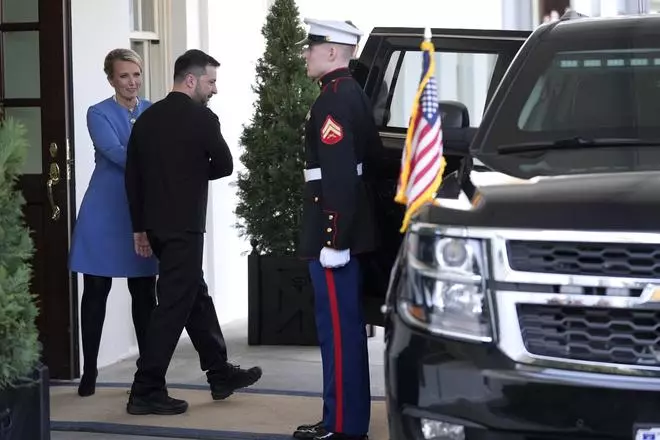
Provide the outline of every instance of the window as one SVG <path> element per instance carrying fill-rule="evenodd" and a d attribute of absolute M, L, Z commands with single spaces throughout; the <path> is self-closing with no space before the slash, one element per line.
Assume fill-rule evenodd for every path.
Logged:
<path fill-rule="evenodd" d="M 614 137 L 637 137 L 641 130 L 659 128 L 658 114 L 660 114 L 660 49 L 627 50 L 606 50 L 557 53 L 545 72 L 540 76 L 522 108 L 517 123 L 518 129 L 527 132 L 546 132 L 551 139 L 561 137 L 568 133 L 573 135 L 596 134 L 611 130 Z"/>
<path fill-rule="evenodd" d="M 488 135 L 481 142 L 471 144 L 492 168 L 517 177 L 526 178 L 543 175 L 559 175 L 660 169 L 660 55 L 659 34 L 653 24 L 638 28 L 606 26 L 575 38 L 573 34 L 548 38 L 537 45 L 515 74 L 515 79 L 507 90 L 503 90 L 498 106 L 501 110 L 493 114 L 485 131 Z M 502 154 L 500 148 L 505 145 L 539 149 L 532 152 L 519 151 Z"/>
<path fill-rule="evenodd" d="M 435 77 L 438 85 L 439 99 L 443 101 L 459 101 L 467 107 L 472 127 L 478 126 L 481 120 L 493 71 L 498 55 L 494 53 L 435 52 Z M 385 73 L 383 85 L 374 104 L 374 115 L 378 125 L 394 128 L 407 128 L 422 71 L 422 52 L 418 50 L 412 51 L 396 51 L 392 53 Z"/>
<path fill-rule="evenodd" d="M 165 96 L 167 88 L 166 80 L 168 69 L 166 63 L 163 39 L 165 8 L 166 2 L 159 0 L 129 0 L 130 6 L 130 18 L 131 32 L 130 36 L 131 48 L 142 57 L 144 66 L 143 79 L 143 84 L 140 95 L 144 98 L 154 101 L 158 100 Z"/>
<path fill-rule="evenodd" d="M 652 13 L 656 13 L 654 14 L 660 13 L 660 0 L 650 0 L 649 8 L 649 12 Z"/>

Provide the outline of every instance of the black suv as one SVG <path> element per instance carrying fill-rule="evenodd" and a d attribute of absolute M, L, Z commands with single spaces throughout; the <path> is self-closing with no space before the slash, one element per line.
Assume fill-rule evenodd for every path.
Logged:
<path fill-rule="evenodd" d="M 530 32 L 432 29 L 448 165 L 438 205 L 424 207 L 404 235 L 399 234 L 403 209 L 393 202 L 407 123 L 421 71 L 422 28 L 377 28 L 370 34 L 353 72 L 371 97 L 385 147 L 376 183 L 385 249 L 366 263 L 369 322 L 385 325 L 387 401 L 391 439 L 462 439 L 629 438 L 649 440 L 660 434 L 660 15 L 596 18 L 566 17 Z"/>

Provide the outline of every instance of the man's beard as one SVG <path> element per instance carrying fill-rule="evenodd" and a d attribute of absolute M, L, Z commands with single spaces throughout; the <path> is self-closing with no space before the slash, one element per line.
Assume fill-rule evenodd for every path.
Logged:
<path fill-rule="evenodd" d="M 207 106 L 210 99 L 210 96 L 203 93 L 202 93 L 201 89 L 198 85 L 195 89 L 194 94 L 194 100 L 201 104 L 202 105 Z"/>

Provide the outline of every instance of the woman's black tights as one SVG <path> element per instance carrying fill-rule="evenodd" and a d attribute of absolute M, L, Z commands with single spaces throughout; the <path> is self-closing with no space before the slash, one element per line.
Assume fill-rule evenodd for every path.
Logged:
<path fill-rule="evenodd" d="M 83 274 L 84 285 L 81 306 L 81 328 L 84 364 L 82 376 L 78 391 L 80 396 L 88 396 L 94 394 L 97 374 L 97 361 L 106 311 L 107 300 L 112 284 L 112 278 Z M 143 353 L 146 332 L 151 313 L 156 304 L 156 276 L 152 277 L 136 277 L 127 279 L 128 287 L 132 300 L 132 315 L 139 351 Z"/>

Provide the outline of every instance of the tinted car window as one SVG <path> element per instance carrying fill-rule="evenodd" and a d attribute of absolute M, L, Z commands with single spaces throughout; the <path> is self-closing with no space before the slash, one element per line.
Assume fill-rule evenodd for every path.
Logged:
<path fill-rule="evenodd" d="M 617 137 L 637 137 L 641 131 L 654 133 L 660 126 L 660 50 L 627 49 L 623 50 L 582 51 L 564 51 L 556 53 L 546 69 L 538 78 L 518 112 L 516 124 L 521 140 L 533 140 L 540 135 L 548 139 L 558 139 L 575 136 L 602 136 L 603 130 Z"/>
<path fill-rule="evenodd" d="M 498 55 L 493 53 L 435 52 L 435 69 L 440 101 L 458 101 L 466 105 L 469 111 L 471 126 L 478 126 L 481 121 L 488 90 Z M 378 125 L 391 128 L 407 128 L 422 70 L 422 52 L 418 50 L 412 51 L 393 51 L 386 68 L 383 84 L 377 96 L 374 107 L 374 115 Z"/>
<path fill-rule="evenodd" d="M 566 22 L 542 37 L 531 50 L 517 71 L 509 72 L 514 78 L 507 90 L 499 90 L 489 111 L 487 129 L 472 147 L 477 156 L 490 167 L 518 177 L 660 169 L 660 19 L 634 27 L 629 19 L 588 28 Z M 507 154 L 501 154 L 501 147 L 523 144 L 547 144 L 576 138 L 588 140 L 601 139 L 627 139 L 635 142 L 614 147 L 594 145 Z M 640 139 L 645 145 L 635 144 Z"/>

